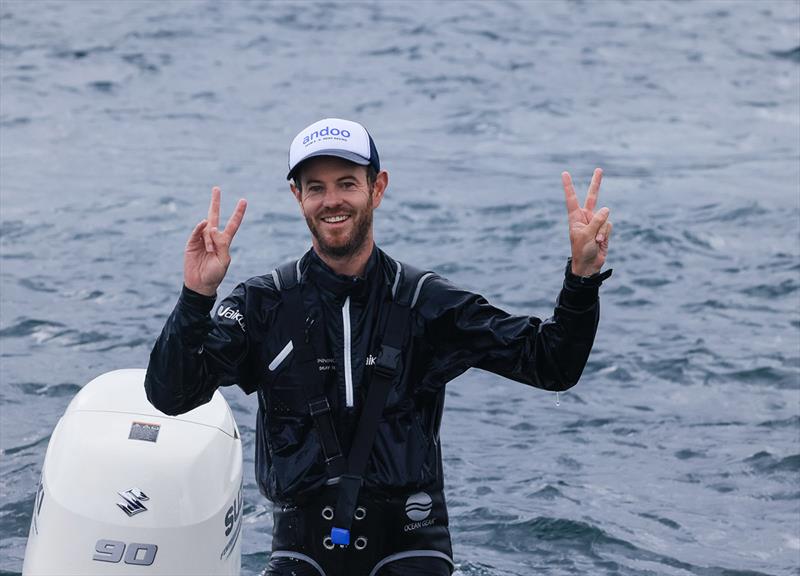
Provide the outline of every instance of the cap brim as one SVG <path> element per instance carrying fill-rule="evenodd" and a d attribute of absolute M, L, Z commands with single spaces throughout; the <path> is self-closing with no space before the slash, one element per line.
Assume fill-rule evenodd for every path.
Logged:
<path fill-rule="evenodd" d="M 347 160 L 356 164 L 365 166 L 370 164 L 370 160 L 363 157 L 355 153 L 347 151 L 335 149 L 331 149 L 329 150 L 320 150 L 312 153 L 305 157 L 292 168 L 287 175 L 287 180 L 292 179 L 294 174 L 300 165 L 309 159 L 314 157 L 325 156 L 335 156 Z"/>

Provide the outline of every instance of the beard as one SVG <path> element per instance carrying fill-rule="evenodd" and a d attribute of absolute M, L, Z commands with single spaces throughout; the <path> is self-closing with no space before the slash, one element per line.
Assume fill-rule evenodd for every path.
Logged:
<path fill-rule="evenodd" d="M 373 209 L 372 192 L 369 197 L 366 207 L 362 210 L 352 214 L 353 224 L 350 234 L 343 241 L 329 242 L 316 226 L 314 218 L 307 216 L 305 218 L 310 231 L 317 242 L 322 255 L 339 260 L 353 256 L 363 248 L 366 242 L 373 223 Z"/>

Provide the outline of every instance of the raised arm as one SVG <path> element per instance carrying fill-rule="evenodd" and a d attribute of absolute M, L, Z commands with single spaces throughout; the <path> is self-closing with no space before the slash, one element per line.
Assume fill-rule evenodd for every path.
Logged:
<path fill-rule="evenodd" d="M 215 303 L 217 289 L 224 277 L 231 260 L 229 251 L 232 240 L 242 221 L 246 207 L 246 201 L 241 199 L 223 231 L 218 230 L 221 191 L 214 187 L 207 217 L 195 227 L 187 242 L 184 257 L 184 286 L 178 301 L 152 350 L 145 380 L 145 387 L 148 398 L 155 407 L 168 414 L 180 414 L 209 401 L 217 387 L 239 383 L 241 379 L 241 366 L 248 349 L 245 321 L 247 294 L 246 286 L 241 283 L 219 306 L 216 322 L 208 315 Z"/>
<path fill-rule="evenodd" d="M 424 376 L 423 387 L 439 387 L 471 367 L 482 368 L 517 381 L 548 390 L 566 390 L 577 383 L 591 351 L 599 319 L 598 289 L 610 272 L 598 274 L 606 258 L 611 227 L 606 207 L 594 213 L 602 173 L 598 168 L 595 172 L 584 207 L 579 206 L 568 172 L 562 175 L 568 210 L 572 256 L 565 270 L 565 279 L 552 316 L 544 321 L 534 316 L 514 316 L 492 305 L 482 296 L 458 288 L 439 278 L 427 282 L 420 297 L 419 309 L 424 318 L 430 341 L 435 343 L 428 373 Z"/>

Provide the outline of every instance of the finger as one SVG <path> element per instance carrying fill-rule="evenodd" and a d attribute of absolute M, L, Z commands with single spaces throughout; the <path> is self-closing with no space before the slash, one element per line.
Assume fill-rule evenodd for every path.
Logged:
<path fill-rule="evenodd" d="M 595 168 L 589 188 L 588 194 L 583 208 L 590 211 L 593 211 L 596 205 L 598 195 L 603 173 L 601 168 Z"/>
<path fill-rule="evenodd" d="M 613 224 L 609 220 L 608 225 L 608 229 L 605 235 L 604 240 L 604 245 L 607 246 L 613 229 Z"/>
<path fill-rule="evenodd" d="M 605 207 L 596 213 L 587 227 L 588 231 L 592 236 L 596 236 L 602 225 L 607 221 L 610 212 L 608 208 Z"/>
<path fill-rule="evenodd" d="M 229 240 L 223 231 L 220 231 L 216 228 L 212 228 L 210 232 L 211 238 L 216 252 L 224 251 L 229 244 Z"/>
<path fill-rule="evenodd" d="M 229 249 L 230 245 L 230 240 L 225 233 L 214 228 L 211 233 L 215 248 L 214 252 L 217 257 L 226 267 L 230 261 Z"/>
<path fill-rule="evenodd" d="M 213 238 L 213 233 L 217 231 L 217 229 L 207 225 L 203 232 L 203 236 L 206 250 L 206 252 L 211 253 L 215 252 L 215 244 Z"/>
<path fill-rule="evenodd" d="M 203 241 L 203 231 L 207 223 L 207 219 L 203 219 L 196 225 L 189 237 L 187 241 L 187 248 L 193 244 L 202 243 Z"/>
<path fill-rule="evenodd" d="M 568 214 L 570 214 L 579 209 L 579 205 L 574 188 L 570 174 L 566 171 L 561 174 L 562 178 L 562 182 L 565 194 L 566 203 Z"/>
<path fill-rule="evenodd" d="M 196 225 L 191 234 L 189 239 L 192 239 L 201 236 L 204 229 L 207 223 L 207 219 L 203 219 Z"/>
<path fill-rule="evenodd" d="M 612 228 L 612 224 L 608 219 L 600 228 L 598 232 L 595 237 L 596 242 L 603 243 L 608 237 Z"/>
<path fill-rule="evenodd" d="M 247 205 L 247 201 L 244 199 L 240 199 L 233 213 L 230 217 L 223 232 L 229 240 L 232 240 L 238 230 L 243 218 Z"/>
<path fill-rule="evenodd" d="M 217 186 L 212 188 L 212 195 L 208 213 L 208 220 L 210 227 L 215 228 L 219 226 L 219 218 L 221 191 Z"/>

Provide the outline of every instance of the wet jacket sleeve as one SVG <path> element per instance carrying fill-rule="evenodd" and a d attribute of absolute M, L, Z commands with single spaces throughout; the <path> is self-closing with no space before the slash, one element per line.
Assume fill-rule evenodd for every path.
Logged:
<path fill-rule="evenodd" d="M 482 296 L 456 288 L 441 278 L 432 279 L 424 289 L 419 308 L 426 321 L 426 334 L 433 351 L 429 369 L 422 384 L 426 388 L 442 385 L 474 366 L 538 388 L 556 391 L 566 390 L 578 382 L 591 351 L 599 319 L 598 287 L 611 271 L 583 280 L 570 272 L 568 265 L 563 286 L 558 298 L 553 316 L 545 320 L 533 317 L 511 315 L 493 306 Z"/>
<path fill-rule="evenodd" d="M 230 295 L 221 302 L 213 319 L 209 314 L 215 303 L 215 298 L 202 295 L 184 287 L 176 304 L 152 350 L 145 380 L 145 387 L 148 399 L 156 408 L 167 414 L 174 415 L 186 412 L 209 401 L 218 387 L 241 383 L 247 381 L 244 371 L 244 360 L 248 352 L 248 344 L 244 320 L 245 316 L 246 286 L 240 283 Z"/>

